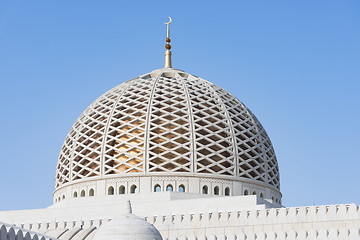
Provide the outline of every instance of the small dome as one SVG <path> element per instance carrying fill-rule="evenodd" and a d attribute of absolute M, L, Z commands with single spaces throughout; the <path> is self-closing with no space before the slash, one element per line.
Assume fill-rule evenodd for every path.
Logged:
<path fill-rule="evenodd" d="M 97 231 L 94 237 L 94 240 L 163 240 L 159 232 L 153 225 L 138 217 L 132 214 L 127 214 L 120 217 L 112 220 L 102 225 Z"/>
<path fill-rule="evenodd" d="M 75 123 L 66 138 L 59 157 L 56 173 L 56 191 L 66 186 L 85 182 L 91 187 L 91 182 L 106 179 L 110 194 L 133 193 L 129 186 L 138 187 L 136 177 L 153 177 L 153 182 L 162 180 L 158 177 L 175 177 L 179 184 L 173 188 L 180 189 L 180 184 L 184 184 L 185 190 L 202 194 L 202 190 L 187 187 L 186 184 L 190 182 L 189 178 L 198 178 L 200 184 L 223 184 L 222 192 L 230 195 L 248 188 L 250 192 L 268 191 L 264 188 L 270 188 L 277 199 L 281 197 L 278 165 L 270 139 L 261 124 L 248 108 L 235 97 L 223 89 L 205 80 L 180 70 L 165 68 L 138 77 L 121 84 L 102 95 L 86 109 Z M 126 190 L 120 186 L 110 185 L 115 182 L 120 184 L 121 179 L 128 179 Z"/>

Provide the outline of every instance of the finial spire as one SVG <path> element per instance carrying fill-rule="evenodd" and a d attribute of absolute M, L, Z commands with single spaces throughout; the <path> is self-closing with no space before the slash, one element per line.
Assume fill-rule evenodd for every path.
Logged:
<path fill-rule="evenodd" d="M 165 46 L 166 51 L 165 54 L 165 68 L 172 68 L 171 63 L 171 50 L 170 52 L 171 47 L 170 42 L 171 42 L 170 35 L 170 31 L 169 26 L 172 21 L 171 17 L 169 17 L 169 22 L 164 24 L 168 25 L 167 26 L 167 36 L 166 40 L 167 44 Z"/>

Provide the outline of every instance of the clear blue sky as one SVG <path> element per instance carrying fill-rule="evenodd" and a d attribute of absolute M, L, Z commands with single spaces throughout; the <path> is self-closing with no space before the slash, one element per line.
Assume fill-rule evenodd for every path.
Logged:
<path fill-rule="evenodd" d="M 267 131 L 274 145 L 280 167 L 283 204 L 287 206 L 300 206 L 317 204 L 360 203 L 359 185 L 360 181 L 360 105 L 360 2 L 329 0 L 277 1 L 120 1 L 116 0 L 98 1 L 48 1 L 2 0 L 0 4 L 0 80 L 1 84 L 0 153 L 0 210 L 42 208 L 51 204 L 57 158 L 63 142 L 72 125 L 81 113 L 92 101 L 111 88 L 125 81 L 163 66 L 164 58 L 165 23 L 170 15 L 173 19 L 171 30 L 173 52 L 173 66 L 213 82 L 229 91 L 249 107 L 260 120 Z"/>

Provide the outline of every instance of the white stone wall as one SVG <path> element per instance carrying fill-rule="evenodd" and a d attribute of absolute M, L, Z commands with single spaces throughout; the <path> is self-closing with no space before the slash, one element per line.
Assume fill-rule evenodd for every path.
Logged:
<path fill-rule="evenodd" d="M 0 223 L 0 240 L 57 240 L 57 238 L 52 237 L 48 236 L 32 231 L 25 229 L 20 228 L 14 225 L 4 224 L 6 223 Z"/>
<path fill-rule="evenodd" d="M 62 239 L 78 240 L 82 239 L 91 240 L 97 230 L 103 223 L 115 218 L 127 211 L 127 201 L 130 200 L 134 214 L 145 219 L 159 230 L 165 240 L 220 239 L 228 240 L 235 239 L 320 239 L 360 239 L 359 233 L 360 223 L 360 208 L 354 204 L 348 204 L 302 207 L 278 208 L 270 202 L 257 196 L 218 196 L 189 193 L 165 192 L 158 193 L 119 195 L 87 198 L 65 199 L 54 205 L 44 209 L 0 212 L 0 221 L 15 225 L 19 228 Z"/>
<path fill-rule="evenodd" d="M 226 212 L 214 212 L 210 213 L 158 216 L 145 217 L 145 219 L 156 226 L 162 234 L 164 239 L 174 240 L 175 239 L 225 239 L 291 239 L 360 239 L 359 231 L 360 229 L 360 214 L 359 207 L 354 204 L 344 205 L 339 205 L 300 207 L 284 208 Z"/>
<path fill-rule="evenodd" d="M 242 239 L 246 240 L 277 239 L 360 239 L 359 231 L 360 227 L 360 211 L 358 206 L 354 204 L 342 204 L 337 205 L 302 207 L 260 209 L 225 212 L 208 212 L 192 214 L 174 214 L 147 216 L 142 216 L 146 220 L 157 228 L 162 235 L 164 240 L 188 240 L 195 239 L 200 240 L 204 239 L 209 240 L 213 239 L 221 240 Z M 105 222 L 109 221 L 109 219 L 91 219 L 83 220 L 77 220 L 35 223 L 17 223 L 18 227 L 30 229 L 32 231 L 66 239 L 91 239 L 97 229 Z"/>

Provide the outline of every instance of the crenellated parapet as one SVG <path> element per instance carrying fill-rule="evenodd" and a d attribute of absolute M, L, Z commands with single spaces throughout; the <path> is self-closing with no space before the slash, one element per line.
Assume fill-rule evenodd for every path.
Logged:
<path fill-rule="evenodd" d="M 57 240 L 57 238 L 42 234 L 26 229 L 21 228 L 14 225 L 7 224 L 3 223 L 0 223 L 0 240 Z"/>
<path fill-rule="evenodd" d="M 329 238 L 338 239 L 356 239 L 360 238 L 359 230 L 360 228 L 360 214 L 359 207 L 354 204 L 343 204 L 341 205 L 315 206 L 303 207 L 279 208 L 225 212 L 217 212 L 197 214 L 191 214 L 145 217 L 148 221 L 158 228 L 163 235 L 164 239 L 199 239 L 265 239 L 325 239 Z M 183 236 L 186 238 L 179 238 Z"/>
<path fill-rule="evenodd" d="M 178 224 L 185 224 L 192 228 L 198 224 L 205 223 L 207 227 L 212 225 L 217 226 L 236 226 L 240 224 L 243 225 L 256 225 L 273 224 L 294 223 L 305 222 L 309 223 L 316 222 L 326 222 L 340 220 L 359 220 L 360 216 L 359 206 L 353 204 L 343 204 L 339 205 L 328 205 L 318 206 L 300 207 L 278 208 L 262 209 L 246 210 L 226 212 L 215 212 L 191 214 L 174 215 L 145 217 L 148 222 L 155 224 L 159 228 L 167 226 L 171 223 L 177 227 L 181 226 Z"/>
<path fill-rule="evenodd" d="M 141 216 L 147 221 L 152 224 L 159 230 L 162 235 L 164 240 L 200 240 L 221 239 L 225 240 L 256 239 L 324 239 L 360 239 L 360 207 L 354 204 L 342 204 L 340 205 L 332 205 L 300 207 L 261 209 L 220 212 L 207 212 L 190 214 L 173 214 L 150 216 Z M 36 223 L 16 223 L 18 229 L 28 229 L 33 232 L 63 239 L 91 239 L 101 225 L 112 219 L 102 218 L 104 219 L 90 219 L 59 221 Z"/>

